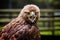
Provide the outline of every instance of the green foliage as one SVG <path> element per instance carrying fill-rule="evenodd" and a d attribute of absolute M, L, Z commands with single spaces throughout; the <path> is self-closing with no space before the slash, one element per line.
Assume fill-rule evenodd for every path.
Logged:
<path fill-rule="evenodd" d="M 2 26 L 0 26 L 0 31 L 2 28 Z"/>
<path fill-rule="evenodd" d="M 56 9 L 60 9 L 60 0 L 54 0 L 50 3 L 51 7 L 52 7 Z"/>

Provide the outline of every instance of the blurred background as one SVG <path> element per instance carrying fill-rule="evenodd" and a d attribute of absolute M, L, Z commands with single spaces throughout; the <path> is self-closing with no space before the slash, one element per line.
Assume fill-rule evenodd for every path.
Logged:
<path fill-rule="evenodd" d="M 41 40 L 50 40 L 54 39 L 52 40 L 57 39 L 58 40 L 58 38 L 60 35 L 60 0 L 0 0 L 0 30 L 1 30 L 3 26 L 7 24 L 13 19 L 17 17 L 20 11 L 25 5 L 30 4 L 34 4 L 38 6 L 39 6 L 39 7 L 41 10 L 41 17 L 39 21 L 38 20 L 38 25 L 40 30 L 41 38 Z M 52 38 L 55 37 L 57 38 Z"/>

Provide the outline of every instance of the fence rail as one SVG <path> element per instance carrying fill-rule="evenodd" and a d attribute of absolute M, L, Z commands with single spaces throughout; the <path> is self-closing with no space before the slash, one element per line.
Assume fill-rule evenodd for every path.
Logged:
<path fill-rule="evenodd" d="M 55 27 L 55 25 L 56 25 L 60 26 L 60 15 L 54 15 L 55 12 L 60 12 L 60 10 L 56 9 L 41 9 L 41 17 L 38 23 L 39 27 L 40 25 L 40 30 L 50 30 L 54 31 L 55 30 L 59 30 L 60 28 L 60 27 Z M 12 19 L 16 18 L 21 10 L 22 9 L 0 9 L 0 23 L 10 22 Z M 41 26 L 42 26 L 42 27 L 41 28 Z M 47 27 L 46 28 L 46 26 L 47 26 Z"/>
<path fill-rule="evenodd" d="M 0 12 L 20 12 L 22 10 L 20 9 L 0 9 Z M 41 9 L 41 12 L 52 12 L 59 11 L 60 13 L 60 9 Z"/>

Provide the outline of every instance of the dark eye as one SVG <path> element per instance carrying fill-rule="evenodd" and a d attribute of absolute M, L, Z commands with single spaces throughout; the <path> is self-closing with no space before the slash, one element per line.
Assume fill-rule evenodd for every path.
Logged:
<path fill-rule="evenodd" d="M 30 12 L 27 12 L 28 15 L 30 15 Z"/>
<path fill-rule="evenodd" d="M 24 12 L 29 15 L 31 13 L 29 12 Z"/>
<path fill-rule="evenodd" d="M 39 12 L 35 12 L 35 15 L 39 14 L 37 13 Z"/>
<path fill-rule="evenodd" d="M 23 13 L 27 13 L 29 12 L 25 12 Z"/>

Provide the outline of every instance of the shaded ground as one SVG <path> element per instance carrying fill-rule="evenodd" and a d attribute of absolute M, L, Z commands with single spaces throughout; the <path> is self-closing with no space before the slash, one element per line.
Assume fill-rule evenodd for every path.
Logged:
<path fill-rule="evenodd" d="M 54 36 L 46 35 L 48 36 L 44 35 L 41 35 L 41 40 L 60 40 L 60 36 Z"/>

